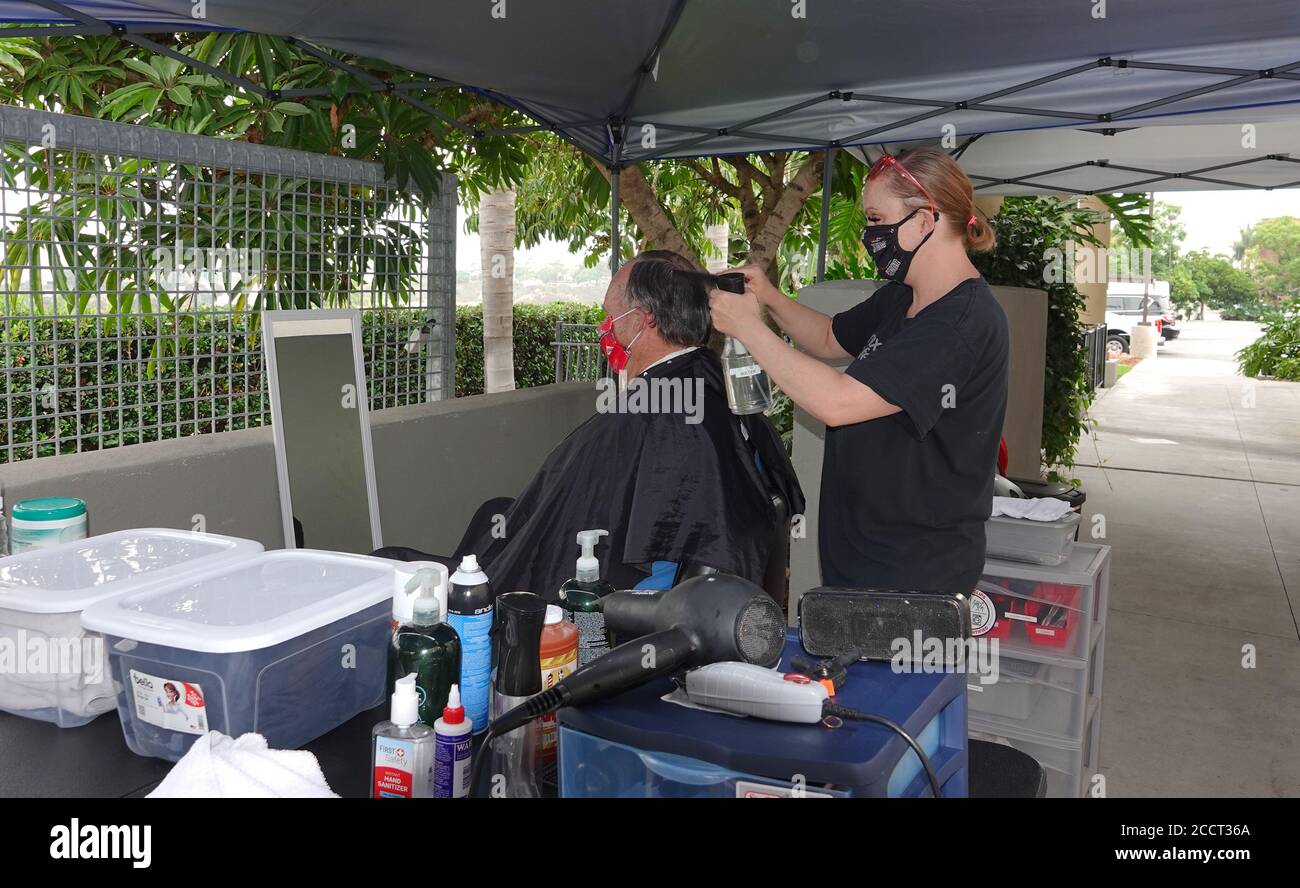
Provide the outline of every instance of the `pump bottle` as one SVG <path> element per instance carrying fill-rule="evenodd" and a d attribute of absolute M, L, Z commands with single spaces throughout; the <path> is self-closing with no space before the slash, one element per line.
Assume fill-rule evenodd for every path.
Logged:
<path fill-rule="evenodd" d="M 416 688 L 416 675 L 412 673 L 396 681 L 392 695 L 390 720 L 379 723 L 372 731 L 372 798 L 428 798 L 433 796 L 433 773 L 436 741 L 434 729 L 418 722 L 418 696 Z"/>
<path fill-rule="evenodd" d="M 450 688 L 459 681 L 462 655 L 460 639 L 455 630 L 445 622 L 446 614 L 447 576 L 445 567 L 438 565 L 441 574 L 429 567 L 420 567 L 403 587 L 403 592 L 420 591 L 414 603 L 410 620 L 398 628 L 392 637 L 389 652 L 389 680 L 394 683 L 399 676 L 415 673 L 419 702 L 419 720 L 426 725 L 432 725 L 442 713 L 448 699 Z"/>
<path fill-rule="evenodd" d="M 567 618 L 579 628 L 579 668 L 609 651 L 612 645 L 606 629 L 602 603 L 603 598 L 614 591 L 613 586 L 600 578 L 600 562 L 593 552 L 601 536 L 608 536 L 608 530 L 583 530 L 577 534 L 577 542 L 581 549 L 581 555 L 577 560 L 575 577 L 565 582 L 559 589 L 560 606 L 566 611 Z"/>

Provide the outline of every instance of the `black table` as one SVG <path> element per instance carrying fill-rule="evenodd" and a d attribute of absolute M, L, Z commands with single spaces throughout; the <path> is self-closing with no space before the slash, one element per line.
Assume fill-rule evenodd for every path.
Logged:
<path fill-rule="evenodd" d="M 31 720 L 0 711 L 0 798 L 27 797 L 143 797 L 157 785 L 173 766 L 169 761 L 139 756 L 127 749 L 116 711 L 105 714 L 82 727 L 63 729 L 49 723 Z M 367 797 L 369 792 L 369 746 L 372 728 L 387 717 L 388 703 L 360 715 L 304 747 L 315 754 L 331 788 L 343 797 Z"/>

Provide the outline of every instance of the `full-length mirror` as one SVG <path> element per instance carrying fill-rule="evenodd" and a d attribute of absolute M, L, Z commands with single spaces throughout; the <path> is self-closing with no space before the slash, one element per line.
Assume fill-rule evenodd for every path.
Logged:
<path fill-rule="evenodd" d="M 359 312 L 342 310 L 268 311 L 263 315 L 264 347 L 268 368 L 279 490 L 286 545 L 362 553 L 382 546 L 368 412 Z"/>

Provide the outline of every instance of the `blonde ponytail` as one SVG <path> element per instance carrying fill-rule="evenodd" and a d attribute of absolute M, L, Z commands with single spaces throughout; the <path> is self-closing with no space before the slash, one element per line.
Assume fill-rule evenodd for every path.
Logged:
<path fill-rule="evenodd" d="M 995 233 L 990 222 L 978 214 L 975 203 L 972 183 L 960 166 L 952 157 L 941 149 L 925 146 L 904 153 L 897 159 L 932 196 L 936 206 L 953 232 L 959 234 L 968 252 L 985 252 L 994 248 Z M 890 176 L 895 193 L 909 200 L 909 205 L 918 204 L 915 189 L 903 176 Z"/>

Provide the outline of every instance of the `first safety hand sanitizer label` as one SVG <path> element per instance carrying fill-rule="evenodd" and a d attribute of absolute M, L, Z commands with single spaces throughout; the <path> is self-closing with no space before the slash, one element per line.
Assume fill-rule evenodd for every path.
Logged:
<path fill-rule="evenodd" d="M 373 797 L 378 798 L 414 798 L 414 775 L 415 745 L 412 741 L 384 738 L 376 738 Z"/>
<path fill-rule="evenodd" d="M 201 687 L 197 684 L 162 678 L 134 670 L 129 670 L 130 688 L 136 718 L 143 722 L 176 732 L 199 735 L 207 733 L 208 729 L 204 697 Z"/>

